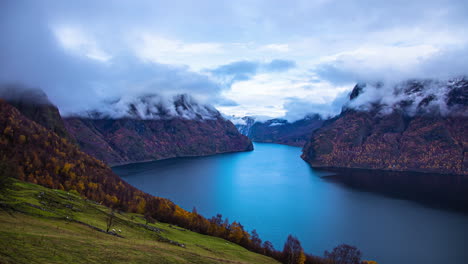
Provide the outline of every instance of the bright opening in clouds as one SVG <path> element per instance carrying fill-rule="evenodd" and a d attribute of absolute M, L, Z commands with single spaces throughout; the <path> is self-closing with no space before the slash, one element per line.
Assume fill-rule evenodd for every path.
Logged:
<path fill-rule="evenodd" d="M 468 57 L 468 3 L 460 0 L 434 1 L 338 1 L 330 0 L 308 1 L 102 1 L 4 0 L 0 3 L 2 39 L 0 43 L 0 83 L 18 82 L 43 89 L 65 114 L 99 106 L 101 102 L 124 96 L 152 93 L 165 94 L 189 93 L 199 100 L 212 104 L 226 115 L 262 115 L 297 119 L 311 112 L 329 115 L 338 113 L 346 95 L 358 81 L 397 81 L 412 78 L 445 78 L 466 74 Z"/>

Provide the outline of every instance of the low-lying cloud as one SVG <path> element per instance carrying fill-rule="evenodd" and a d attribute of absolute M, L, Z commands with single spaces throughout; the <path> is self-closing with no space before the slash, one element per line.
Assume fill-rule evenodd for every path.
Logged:
<path fill-rule="evenodd" d="M 424 0 L 383 2 L 362 0 L 354 1 L 234 1 L 227 3 L 212 0 L 192 1 L 115 1 L 111 2 L 84 0 L 74 2 L 49 0 L 38 1 L 4 0 L 0 2 L 0 28 L 2 35 L 0 46 L 0 83 L 20 83 L 45 90 L 52 102 L 58 105 L 63 114 L 104 106 L 101 101 L 118 99 L 126 95 L 136 98 L 143 94 L 161 94 L 168 97 L 187 92 L 198 100 L 216 105 L 227 114 L 281 116 L 286 110 L 292 120 L 313 110 L 325 116 L 336 112 L 336 108 L 328 106 L 346 86 L 350 91 L 356 82 L 374 83 L 380 81 L 387 83 L 416 78 L 445 78 L 467 74 L 468 56 L 468 5 L 462 0 Z"/>
<path fill-rule="evenodd" d="M 148 94 L 137 97 L 133 97 L 125 96 L 115 101 L 108 102 L 105 106 L 95 110 L 78 113 L 76 115 L 85 117 L 96 118 L 126 118 L 149 119 L 153 120 L 178 118 L 194 120 L 210 120 L 218 118 L 221 116 L 219 112 L 211 106 L 199 102 L 189 95 L 185 94 L 171 96 L 167 96 L 159 94 Z"/>
<path fill-rule="evenodd" d="M 364 111 L 374 110 L 377 104 L 380 114 L 384 115 L 389 114 L 396 110 L 403 110 L 406 114 L 411 116 L 428 113 L 446 115 L 468 115 L 467 102 L 468 79 L 461 77 L 445 80 L 435 80 L 431 79 L 417 80 L 411 80 L 402 82 L 394 83 L 360 84 L 360 90 L 359 95 L 346 103 L 344 107 Z"/>

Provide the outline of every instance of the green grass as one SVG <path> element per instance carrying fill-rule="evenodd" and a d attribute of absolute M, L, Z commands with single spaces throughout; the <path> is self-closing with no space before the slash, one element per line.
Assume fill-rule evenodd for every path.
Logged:
<path fill-rule="evenodd" d="M 120 231 L 121 238 L 98 231 L 91 228 L 83 223 L 105 230 L 110 209 L 83 198 L 77 195 L 58 190 L 47 189 L 38 185 L 20 182 L 15 182 L 11 189 L 0 194 L 0 263 L 260 263 L 279 263 L 272 259 L 249 251 L 235 244 L 219 238 L 203 235 L 163 223 L 149 224 L 150 226 L 160 229 L 159 233 L 147 229 L 137 224 L 146 224 L 141 215 L 126 213 L 117 213 L 112 228 Z M 169 243 L 169 240 L 185 245 L 185 248 Z"/>

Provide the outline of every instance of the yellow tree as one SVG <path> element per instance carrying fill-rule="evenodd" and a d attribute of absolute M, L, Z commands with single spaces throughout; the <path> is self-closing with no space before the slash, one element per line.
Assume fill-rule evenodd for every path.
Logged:
<path fill-rule="evenodd" d="M 295 236 L 289 235 L 285 243 L 282 254 L 283 254 L 283 259 L 284 263 L 289 264 L 304 264 L 306 259 L 303 249 L 299 241 Z"/>

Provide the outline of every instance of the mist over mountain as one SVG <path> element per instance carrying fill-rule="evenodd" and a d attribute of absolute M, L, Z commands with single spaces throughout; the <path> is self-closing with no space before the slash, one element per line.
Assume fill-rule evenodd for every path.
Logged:
<path fill-rule="evenodd" d="M 28 87 L 18 83 L 9 83 L 0 85 L 0 97 L 11 103 L 20 104 L 25 104 L 46 105 L 50 105 L 52 104 L 49 99 L 47 95 L 41 89 L 37 88 Z"/>
<path fill-rule="evenodd" d="M 459 115 L 467 116 L 468 94 L 468 79 L 464 76 L 445 80 L 426 79 L 418 80 L 414 79 L 392 84 L 379 83 L 373 84 L 360 83 L 356 85 L 350 94 L 349 101 L 345 103 L 344 108 L 353 109 L 361 111 L 370 111 L 377 107 L 379 108 L 379 114 L 389 114 L 396 110 L 400 110 L 411 116 L 422 114 Z"/>
<path fill-rule="evenodd" d="M 393 85 L 377 84 L 373 85 L 361 84 L 356 85 L 350 94 L 349 101 L 339 115 L 325 122 L 322 127 L 313 132 L 310 141 L 304 146 L 302 158 L 314 167 L 354 168 L 405 171 L 416 171 L 466 175 L 468 171 L 468 111 L 468 83 L 465 77 L 445 81 L 435 80 L 411 80 Z"/>
<path fill-rule="evenodd" d="M 119 119 L 124 118 L 149 120 L 169 119 L 178 118 L 192 120 L 211 120 L 219 118 L 221 115 L 215 108 L 210 105 L 200 103 L 191 96 L 187 94 L 182 94 L 171 96 L 152 94 L 142 95 L 144 96 L 133 97 L 129 96 L 121 98 L 115 101 L 104 103 L 101 108 L 93 110 L 72 114 L 70 116 L 100 119 L 106 118 L 111 119 Z"/>
<path fill-rule="evenodd" d="M 219 153 L 242 151 L 249 151 L 253 149 L 251 141 L 246 137 L 240 134 L 232 123 L 224 118 L 214 107 L 197 102 L 194 98 L 186 94 L 171 96 L 149 94 L 144 96 L 134 97 L 126 97 L 113 102 L 109 102 L 99 109 L 69 116 L 65 118 L 65 125 L 68 131 L 78 143 L 83 151 L 111 165 L 156 160 L 177 157 L 213 155 Z"/>
<path fill-rule="evenodd" d="M 66 138 L 71 141 L 73 141 L 66 129 L 58 108 L 50 102 L 47 95 L 41 89 L 28 87 L 17 83 L 15 84 L 5 84 L 0 86 L 0 98 L 4 100 L 17 109 L 25 116 L 46 128 L 54 132 L 61 137 Z"/>

